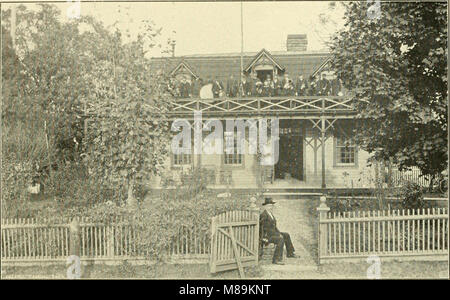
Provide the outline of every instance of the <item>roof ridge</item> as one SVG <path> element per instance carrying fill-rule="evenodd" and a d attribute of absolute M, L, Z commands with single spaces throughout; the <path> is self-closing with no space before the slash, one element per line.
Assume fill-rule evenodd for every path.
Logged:
<path fill-rule="evenodd" d="M 273 56 L 282 55 L 286 56 L 291 55 L 303 55 L 307 56 L 318 55 L 330 55 L 330 52 L 321 50 L 305 51 L 269 51 L 264 48 L 261 50 L 256 52 L 255 51 L 242 53 L 244 57 L 245 56 L 250 57 L 260 54 L 262 50 L 264 50 L 269 53 Z M 162 56 L 158 57 L 150 57 L 157 59 L 174 59 L 195 58 L 199 58 L 222 57 L 237 57 L 242 56 L 240 52 L 230 52 L 228 53 L 219 53 L 199 54 L 195 54 L 183 55 L 172 57 L 168 56 L 166 57 Z"/>

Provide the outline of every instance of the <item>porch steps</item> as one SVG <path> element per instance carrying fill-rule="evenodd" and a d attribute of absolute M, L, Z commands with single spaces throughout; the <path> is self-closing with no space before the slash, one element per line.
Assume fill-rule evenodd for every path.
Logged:
<path fill-rule="evenodd" d="M 305 199 L 316 198 L 321 197 L 322 193 L 313 192 L 293 191 L 268 191 L 263 193 L 264 196 L 273 198 L 274 199 Z"/>

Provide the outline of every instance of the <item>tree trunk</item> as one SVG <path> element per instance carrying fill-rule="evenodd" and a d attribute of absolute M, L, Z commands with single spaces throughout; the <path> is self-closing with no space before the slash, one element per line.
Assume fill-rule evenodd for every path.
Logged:
<path fill-rule="evenodd" d="M 137 207 L 137 201 L 133 194 L 134 180 L 131 179 L 128 184 L 128 189 L 127 204 L 129 207 L 133 207 L 133 208 Z"/>
<path fill-rule="evenodd" d="M 393 162 L 392 158 L 390 158 L 388 162 L 388 187 L 390 190 L 393 186 L 392 169 Z"/>
<path fill-rule="evenodd" d="M 435 174 L 431 175 L 429 175 L 430 180 L 429 181 L 429 185 L 428 190 L 431 194 L 433 191 L 433 185 L 435 178 Z"/>
<path fill-rule="evenodd" d="M 380 178 L 381 174 L 380 173 L 380 168 L 378 160 L 377 162 L 376 160 L 374 165 L 375 167 L 375 191 L 378 204 L 378 209 L 382 209 L 381 189 L 380 182 L 381 182 Z"/>

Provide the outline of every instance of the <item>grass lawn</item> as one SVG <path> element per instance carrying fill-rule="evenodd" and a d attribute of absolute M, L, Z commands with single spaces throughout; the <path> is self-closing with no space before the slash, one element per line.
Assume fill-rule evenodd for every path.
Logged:
<path fill-rule="evenodd" d="M 207 264 L 186 264 L 182 265 L 172 264 L 158 264 L 150 266 L 133 266 L 129 264 L 123 264 L 118 266 L 98 265 L 82 266 L 82 279 L 99 279 L 103 278 L 112 279 L 128 279 L 126 278 L 147 279 L 238 279 L 239 277 L 237 270 L 219 273 L 214 275 L 209 273 L 209 268 Z M 367 279 L 367 271 L 369 264 L 364 262 L 362 263 L 336 263 L 323 265 L 316 271 L 306 271 L 302 272 L 265 270 L 259 266 L 245 269 L 246 278 L 259 279 L 343 279 L 347 278 L 360 279 Z M 382 279 L 448 279 L 448 262 L 389 262 L 387 263 L 381 263 L 380 274 Z M 62 265 L 53 265 L 55 266 L 37 267 L 2 267 L 2 278 L 6 279 L 11 278 L 22 278 L 31 279 L 43 278 L 47 279 L 62 278 L 66 278 L 66 267 Z"/>
<path fill-rule="evenodd" d="M 380 271 L 381 279 L 404 279 L 435 278 L 448 279 L 448 262 L 381 262 Z M 367 279 L 367 270 L 370 264 L 363 262 L 365 263 L 336 263 L 322 266 L 318 271 L 320 278 L 350 278 Z"/>
<path fill-rule="evenodd" d="M 209 273 L 209 264 L 158 264 L 147 266 L 134 266 L 126 263 L 118 266 L 102 265 L 90 265 L 81 267 L 81 279 L 99 279 L 103 278 L 114 279 L 142 278 L 151 279 L 235 279 L 239 278 L 238 270 L 235 270 L 214 274 Z M 39 278 L 52 279 L 56 278 L 61 279 L 67 278 L 67 269 L 65 265 L 51 265 L 53 266 L 37 267 L 2 267 L 2 278 L 6 279 L 11 278 L 31 278 L 35 279 Z M 262 271 L 260 267 L 245 268 L 245 273 L 247 278 L 254 278 L 261 277 Z"/>

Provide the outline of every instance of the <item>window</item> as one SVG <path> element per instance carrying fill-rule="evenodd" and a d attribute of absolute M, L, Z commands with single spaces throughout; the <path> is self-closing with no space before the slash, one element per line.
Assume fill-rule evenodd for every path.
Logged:
<path fill-rule="evenodd" d="M 238 154 L 238 144 L 239 138 L 234 135 L 234 139 L 232 139 L 233 133 L 231 132 L 225 132 L 224 135 L 225 135 L 224 152 L 224 164 L 227 165 L 241 165 L 243 161 L 243 153 L 242 155 L 243 148 L 240 154 Z M 231 146 L 233 150 L 231 154 L 228 154 L 226 150 L 228 145 L 230 146 L 229 142 L 233 144 Z"/>
<path fill-rule="evenodd" d="M 192 155 L 190 154 L 181 153 L 179 154 L 173 154 L 173 166 L 177 166 L 190 165 L 192 161 Z M 180 147 L 182 147 L 182 142 L 180 139 Z"/>
<path fill-rule="evenodd" d="M 352 165 L 356 164 L 357 158 L 357 147 L 353 139 L 348 137 L 341 136 L 336 138 L 335 143 L 335 164 L 338 165 Z"/>
<path fill-rule="evenodd" d="M 191 154 L 173 154 L 173 162 L 175 166 L 188 165 L 192 164 L 191 163 Z"/>

